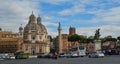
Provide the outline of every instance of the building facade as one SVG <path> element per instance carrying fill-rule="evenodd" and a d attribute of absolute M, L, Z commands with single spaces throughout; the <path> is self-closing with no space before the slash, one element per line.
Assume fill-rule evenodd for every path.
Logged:
<path fill-rule="evenodd" d="M 50 39 L 47 32 L 46 27 L 43 25 L 40 17 L 37 17 L 37 20 L 34 14 L 33 15 L 33 11 L 29 18 L 28 24 L 24 27 L 23 34 L 21 30 L 20 32 L 19 32 L 21 36 L 23 35 L 23 40 L 24 38 L 22 45 L 22 51 L 25 53 L 30 53 L 32 55 L 40 53 L 49 53 L 50 51 Z"/>
<path fill-rule="evenodd" d="M 62 51 L 66 53 L 67 52 L 68 52 L 70 47 L 70 43 L 68 41 L 68 34 L 62 34 L 62 38 L 61 36 L 62 40 L 62 43 L 61 41 L 62 45 Z"/>
<path fill-rule="evenodd" d="M 19 37 L 18 33 L 14 33 L 10 31 L 2 31 L 1 27 L 0 29 L 0 53 L 16 53 L 14 52 L 18 51 L 18 47 L 19 45 L 18 46 Z"/>

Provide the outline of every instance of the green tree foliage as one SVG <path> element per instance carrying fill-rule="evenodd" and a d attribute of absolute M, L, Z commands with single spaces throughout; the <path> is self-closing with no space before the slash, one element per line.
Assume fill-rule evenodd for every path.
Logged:
<path fill-rule="evenodd" d="M 105 38 L 101 39 L 101 42 L 104 43 L 108 41 L 116 42 L 118 40 L 115 38 Z"/>
<path fill-rule="evenodd" d="M 72 35 L 68 37 L 68 41 L 75 42 L 75 41 L 79 41 L 80 40 L 80 36 L 76 34 Z"/>
<path fill-rule="evenodd" d="M 105 43 L 106 41 L 107 40 L 103 38 L 99 40 L 101 40 L 101 43 Z"/>
<path fill-rule="evenodd" d="M 106 41 L 111 41 L 116 42 L 118 40 L 115 38 L 107 38 Z"/>
<path fill-rule="evenodd" d="M 85 43 L 89 43 L 92 42 L 92 44 L 94 40 L 95 39 L 87 38 L 85 42 Z"/>
<path fill-rule="evenodd" d="M 80 43 L 89 43 L 94 41 L 95 40 L 91 38 L 87 38 L 81 35 L 78 35 L 76 34 L 68 37 L 68 41 L 74 42 L 78 41 Z"/>
<path fill-rule="evenodd" d="M 120 36 L 118 36 L 117 39 L 120 40 Z"/>
<path fill-rule="evenodd" d="M 57 38 L 52 38 L 53 45 L 55 46 L 56 49 L 57 42 Z"/>

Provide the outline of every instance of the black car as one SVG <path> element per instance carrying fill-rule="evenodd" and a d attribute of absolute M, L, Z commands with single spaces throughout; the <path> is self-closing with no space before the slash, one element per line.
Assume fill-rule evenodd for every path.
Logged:
<path fill-rule="evenodd" d="M 47 54 L 42 53 L 38 55 L 37 58 L 44 58 Z"/>
<path fill-rule="evenodd" d="M 43 53 L 41 54 L 40 54 L 36 57 L 39 58 L 53 58 L 53 54 L 51 53 L 46 54 L 48 53 Z"/>

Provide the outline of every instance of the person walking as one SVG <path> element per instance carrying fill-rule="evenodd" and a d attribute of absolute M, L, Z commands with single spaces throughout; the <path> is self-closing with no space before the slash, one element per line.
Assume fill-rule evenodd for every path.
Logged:
<path fill-rule="evenodd" d="M 58 55 L 56 51 L 55 51 L 53 55 L 53 58 L 56 59 L 57 59 Z"/>

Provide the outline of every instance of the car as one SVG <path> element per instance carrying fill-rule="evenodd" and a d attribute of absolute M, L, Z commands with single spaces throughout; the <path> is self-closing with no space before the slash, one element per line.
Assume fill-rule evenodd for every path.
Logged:
<path fill-rule="evenodd" d="M 10 59 L 10 58 L 9 54 L 0 54 L 0 59 Z"/>
<path fill-rule="evenodd" d="M 71 53 L 70 52 L 66 54 L 66 57 L 69 58 L 71 57 Z"/>
<path fill-rule="evenodd" d="M 38 55 L 37 54 L 37 58 L 44 58 L 47 54 L 42 53 Z"/>
<path fill-rule="evenodd" d="M 66 54 L 65 53 L 61 53 L 57 56 L 61 58 L 67 57 L 66 56 Z"/>
<path fill-rule="evenodd" d="M 53 53 L 48 53 L 47 58 L 53 58 Z"/>
<path fill-rule="evenodd" d="M 68 58 L 73 58 L 78 57 L 80 56 L 76 53 L 71 52 L 71 53 L 66 54 L 67 59 Z"/>
<path fill-rule="evenodd" d="M 13 54 L 9 54 L 10 58 L 11 59 L 15 59 L 15 55 Z"/>
<path fill-rule="evenodd" d="M 76 53 L 72 53 L 71 56 L 71 58 L 79 57 L 80 56 Z"/>
<path fill-rule="evenodd" d="M 104 53 L 100 52 L 90 52 L 88 55 L 89 58 L 99 58 L 99 57 L 103 58 L 104 57 Z"/>
<path fill-rule="evenodd" d="M 36 57 L 39 58 L 53 58 L 53 54 L 51 53 L 43 53 L 41 54 L 40 54 Z"/>
<path fill-rule="evenodd" d="M 45 54 L 41 54 L 36 57 L 38 58 L 48 58 L 49 55 L 46 53 Z"/>

